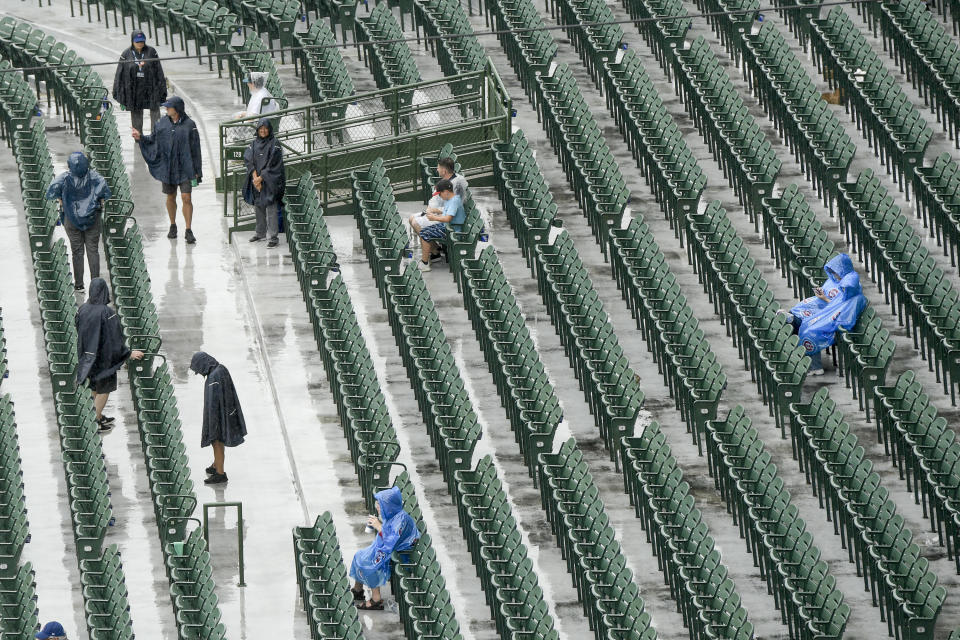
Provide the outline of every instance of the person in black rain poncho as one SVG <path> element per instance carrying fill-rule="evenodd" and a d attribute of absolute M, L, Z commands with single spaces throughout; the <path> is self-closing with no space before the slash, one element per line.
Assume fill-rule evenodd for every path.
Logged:
<path fill-rule="evenodd" d="M 143 132 L 143 112 L 145 108 L 150 111 L 151 130 L 155 127 L 160 118 L 160 106 L 167 97 L 166 79 L 156 50 L 146 44 L 146 35 L 141 31 L 135 31 L 131 37 L 131 46 L 122 52 L 115 76 L 112 94 L 114 99 L 131 114 L 131 122 L 133 129 Z"/>
<path fill-rule="evenodd" d="M 228 481 L 224 468 L 225 447 L 234 447 L 243 443 L 247 432 L 244 418 L 237 393 L 228 370 L 214 358 L 205 352 L 197 352 L 192 357 L 190 369 L 196 373 L 206 377 L 204 392 L 204 408 L 201 441 L 201 447 L 212 445 L 214 453 L 214 463 L 205 470 L 209 476 L 205 481 L 206 484 L 222 484 Z"/>
<path fill-rule="evenodd" d="M 110 392 L 117 389 L 117 371 L 129 357 L 135 360 L 143 358 L 143 352 L 130 349 L 124 342 L 120 319 L 116 312 L 108 306 L 110 299 L 107 283 L 101 278 L 95 278 L 91 281 L 88 301 L 79 308 L 75 320 L 78 337 L 78 355 L 77 384 L 89 381 L 94 397 L 97 421 L 100 431 L 106 431 L 112 428 L 113 418 L 102 415 Z"/>
<path fill-rule="evenodd" d="M 267 117 L 259 121 L 256 136 L 244 153 L 247 175 L 247 180 L 243 190 L 244 199 L 249 204 L 254 205 L 256 214 L 256 229 L 249 242 L 254 242 L 264 239 L 265 234 L 269 236 L 268 247 L 276 247 L 278 243 L 278 209 L 282 202 L 286 181 L 282 148 L 274 136 L 271 122 Z"/>
<path fill-rule="evenodd" d="M 186 114 L 183 99 L 173 96 L 160 105 L 167 108 L 167 116 L 160 120 L 150 135 L 144 136 L 137 128 L 132 131 L 133 138 L 138 141 L 141 152 L 152 176 L 162 183 L 162 191 L 166 196 L 166 206 L 170 222 L 170 228 L 167 237 L 172 239 L 177 237 L 176 215 L 177 211 L 176 194 L 179 187 L 183 206 L 183 216 L 186 227 L 184 238 L 188 244 L 193 244 L 196 240 L 191 228 L 193 209 L 191 197 L 193 182 L 202 179 L 202 160 L 199 133 L 195 122 Z"/>

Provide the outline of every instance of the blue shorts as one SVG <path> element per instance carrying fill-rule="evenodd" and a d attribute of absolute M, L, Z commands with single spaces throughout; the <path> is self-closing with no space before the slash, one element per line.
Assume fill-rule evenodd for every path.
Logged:
<path fill-rule="evenodd" d="M 447 229 L 444 223 L 431 225 L 422 229 L 419 234 L 421 239 L 429 242 L 436 241 L 440 241 L 446 238 L 447 234 Z"/>

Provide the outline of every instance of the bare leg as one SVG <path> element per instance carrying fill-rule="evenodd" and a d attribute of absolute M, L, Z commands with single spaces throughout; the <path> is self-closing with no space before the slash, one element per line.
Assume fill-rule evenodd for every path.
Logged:
<path fill-rule="evenodd" d="M 421 242 L 422 260 L 428 263 L 430 259 L 432 243 L 421 238 Z"/>
<path fill-rule="evenodd" d="M 171 226 L 176 223 L 176 214 L 177 210 L 176 195 L 175 193 L 173 194 L 167 194 L 166 199 L 166 207 Z"/>
<path fill-rule="evenodd" d="M 97 420 L 101 419 L 103 410 L 107 402 L 110 393 L 98 394 L 94 393 L 94 403 L 96 412 L 96 416 Z"/>
<path fill-rule="evenodd" d="M 382 599 L 380 592 L 380 588 L 371 588 L 371 601 L 375 603 L 381 601 Z"/>
<path fill-rule="evenodd" d="M 187 193 L 182 193 L 181 195 L 183 207 L 183 215 L 185 222 L 186 229 L 191 229 L 193 209 L 191 194 Z"/>
<path fill-rule="evenodd" d="M 415 220 L 415 216 L 410 216 L 408 219 L 409 226 L 412 228 L 415 233 L 419 235 L 421 228 Z"/>
<path fill-rule="evenodd" d="M 225 451 L 224 444 L 219 441 L 214 441 L 212 445 L 214 452 L 214 466 L 218 474 L 224 474 L 224 463 Z"/>

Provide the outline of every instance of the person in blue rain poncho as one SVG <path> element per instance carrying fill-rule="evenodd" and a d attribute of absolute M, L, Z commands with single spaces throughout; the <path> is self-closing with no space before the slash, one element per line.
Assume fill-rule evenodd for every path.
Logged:
<path fill-rule="evenodd" d="M 847 274 L 854 272 L 853 264 L 848 254 L 842 253 L 830 259 L 824 267 L 827 278 L 821 286 L 814 290 L 815 295 L 801 301 L 791 309 L 790 313 L 801 321 L 805 318 L 811 316 L 825 307 L 840 294 L 839 283 Z M 795 322 L 795 327 L 799 327 L 799 322 Z"/>
<path fill-rule="evenodd" d="M 403 508 L 400 488 L 392 487 L 375 494 L 378 516 L 369 516 L 368 525 L 376 530 L 377 534 L 372 544 L 366 548 L 357 551 L 353 558 L 349 574 L 356 582 L 352 590 L 355 600 L 365 600 L 364 584 L 371 588 L 371 599 L 360 604 L 358 608 L 364 610 L 380 610 L 384 608 L 379 588 L 389 581 L 391 573 L 390 557 L 393 552 L 409 549 L 416 543 L 420 535 L 414 520 Z"/>
<path fill-rule="evenodd" d="M 819 311 L 803 319 L 798 332 L 798 339 L 811 359 L 810 371 L 811 375 L 823 375 L 821 351 L 834 344 L 836 331 L 841 328 L 848 330 L 855 325 L 860 314 L 869 303 L 862 291 L 859 276 L 854 272 L 850 272 L 839 281 L 839 292 L 833 300 Z"/>

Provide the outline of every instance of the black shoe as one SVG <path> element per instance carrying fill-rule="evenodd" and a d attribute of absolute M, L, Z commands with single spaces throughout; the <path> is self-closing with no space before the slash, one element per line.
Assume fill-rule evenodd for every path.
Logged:
<path fill-rule="evenodd" d="M 191 229 L 189 227 L 185 232 L 184 237 L 187 244 L 196 244 L 196 239 Z"/>
<path fill-rule="evenodd" d="M 253 235 L 249 240 L 249 242 L 257 242 L 262 240 L 265 239 L 265 236 L 259 235 Z"/>
<path fill-rule="evenodd" d="M 98 428 L 98 433 L 106 433 L 111 431 L 114 426 L 112 422 L 104 422 L 102 418 L 99 420 L 97 420 Z"/>
<path fill-rule="evenodd" d="M 75 284 L 75 291 L 78 292 L 83 292 L 85 289 L 84 285 L 81 283 L 79 284 Z"/>
<path fill-rule="evenodd" d="M 203 482 L 208 485 L 223 484 L 228 482 L 228 477 L 224 472 L 223 474 L 213 473 Z"/>
<path fill-rule="evenodd" d="M 275 237 L 268 240 L 267 246 L 268 248 L 272 248 L 277 247 L 279 243 L 278 238 Z"/>
<path fill-rule="evenodd" d="M 101 422 L 105 424 L 111 424 L 115 422 L 115 419 L 112 417 L 104 415 L 102 415 L 100 419 Z"/>
<path fill-rule="evenodd" d="M 205 469 L 205 473 L 209 475 L 215 474 L 216 473 L 216 469 L 214 465 L 211 465 Z"/>
<path fill-rule="evenodd" d="M 177 225 L 175 224 L 171 224 L 167 235 L 167 238 L 171 239 L 175 239 L 177 236 Z"/>

